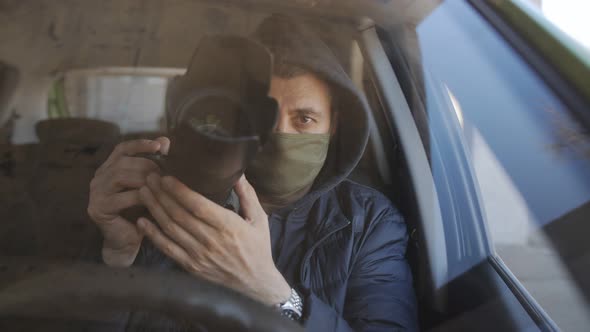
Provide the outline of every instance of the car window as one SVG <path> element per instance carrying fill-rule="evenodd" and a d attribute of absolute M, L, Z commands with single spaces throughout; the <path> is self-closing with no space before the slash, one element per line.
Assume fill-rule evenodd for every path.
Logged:
<path fill-rule="evenodd" d="M 588 273 L 582 271 L 588 263 L 590 252 L 587 240 L 587 220 L 590 213 L 590 140 L 587 127 L 547 86 L 507 43 L 471 9 L 456 2 L 445 2 L 416 27 L 421 56 L 421 65 L 425 80 L 425 95 L 423 99 L 427 113 L 430 143 L 441 159 L 433 158 L 432 169 L 438 185 L 445 181 L 455 194 L 467 191 L 464 182 L 473 183 L 474 194 L 468 204 L 458 205 L 460 209 L 451 212 L 457 216 L 477 205 L 485 223 L 480 233 L 485 234 L 492 251 L 556 323 L 560 328 L 570 331 L 584 330 L 590 323 L 588 300 Z M 470 255 L 460 243 L 474 240 L 465 234 L 446 235 L 455 246 L 448 254 L 459 262 Z M 450 170 L 445 160 L 465 158 L 463 168 Z M 456 276 L 473 265 L 464 265 Z M 453 206 L 444 206 L 442 210 L 451 211 Z M 446 177 L 454 171 L 453 177 Z"/>
<path fill-rule="evenodd" d="M 182 74 L 183 70 L 164 70 L 157 76 L 154 68 L 144 70 L 138 69 L 112 68 L 101 68 L 103 69 L 68 71 L 53 83 L 49 90 L 47 113 L 47 118 L 59 118 L 72 117 L 96 119 L 115 123 L 119 125 L 122 133 L 155 132 L 162 132 L 165 128 L 164 109 L 166 89 L 171 76 L 175 74 Z"/>

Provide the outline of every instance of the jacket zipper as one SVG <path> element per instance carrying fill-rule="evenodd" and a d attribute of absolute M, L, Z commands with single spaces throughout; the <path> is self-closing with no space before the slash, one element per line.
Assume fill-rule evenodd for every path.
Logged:
<path fill-rule="evenodd" d="M 303 264 L 300 266 L 302 267 L 300 271 L 300 279 L 303 283 L 304 279 L 304 271 L 306 271 L 306 269 L 312 254 L 314 250 L 318 248 L 327 238 L 336 233 L 342 230 L 352 223 L 351 222 L 351 221 L 347 219 L 345 224 L 339 225 L 323 236 L 307 251 L 303 259 Z"/>

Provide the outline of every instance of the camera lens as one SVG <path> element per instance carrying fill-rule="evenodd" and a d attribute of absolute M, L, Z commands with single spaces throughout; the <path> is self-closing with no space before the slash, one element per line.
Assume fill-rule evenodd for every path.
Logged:
<path fill-rule="evenodd" d="M 184 113 L 181 122 L 187 122 L 192 129 L 211 136 L 226 137 L 232 138 L 251 134 L 249 124 L 244 113 L 241 109 L 241 105 L 230 99 L 216 96 L 200 99 L 188 107 Z"/>

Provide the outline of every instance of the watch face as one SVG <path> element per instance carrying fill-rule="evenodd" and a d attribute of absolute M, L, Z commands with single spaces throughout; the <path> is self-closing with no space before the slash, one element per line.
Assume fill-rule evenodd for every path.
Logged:
<path fill-rule="evenodd" d="M 302 317 L 293 311 L 289 309 L 288 309 L 281 311 L 281 315 L 293 320 L 298 321 Z"/>
<path fill-rule="evenodd" d="M 282 315 L 287 317 L 293 320 L 297 321 L 301 319 L 302 315 L 303 304 L 301 299 L 297 292 L 292 288 L 290 298 L 284 303 L 280 305 L 281 313 Z"/>

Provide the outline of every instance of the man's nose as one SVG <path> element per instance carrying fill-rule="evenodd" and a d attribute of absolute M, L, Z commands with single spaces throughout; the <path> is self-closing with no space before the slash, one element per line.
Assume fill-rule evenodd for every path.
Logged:
<path fill-rule="evenodd" d="M 274 128 L 273 132 L 278 133 L 289 133 L 291 132 L 291 128 L 288 117 L 283 114 L 279 111 L 277 122 Z"/>
<path fill-rule="evenodd" d="M 286 125 L 283 120 L 281 116 L 279 115 L 277 122 L 274 128 L 273 132 L 278 133 L 284 133 L 286 129 Z"/>

